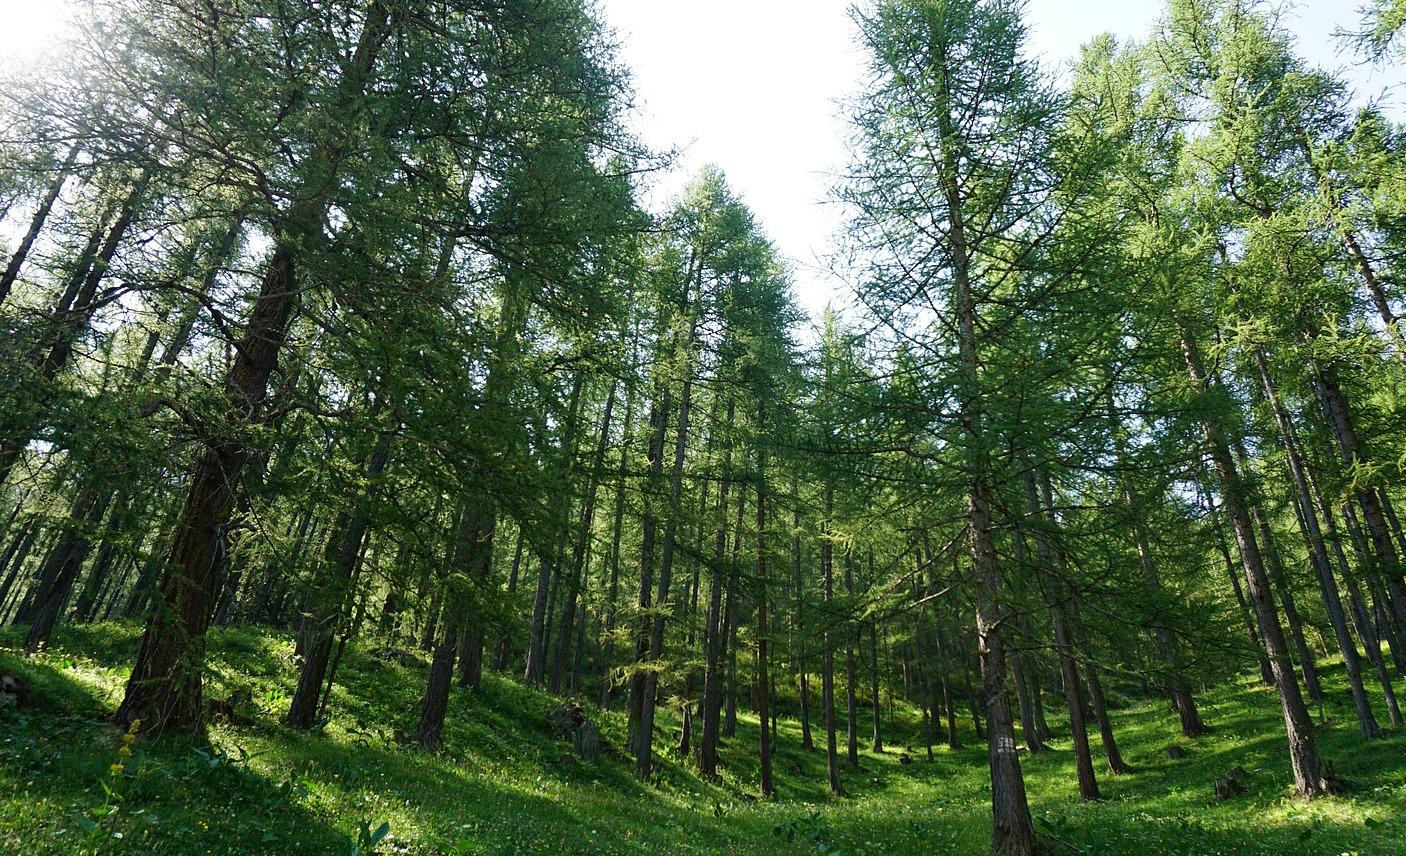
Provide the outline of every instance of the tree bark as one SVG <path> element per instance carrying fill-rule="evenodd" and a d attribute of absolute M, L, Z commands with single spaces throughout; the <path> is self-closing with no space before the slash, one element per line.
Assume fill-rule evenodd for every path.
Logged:
<path fill-rule="evenodd" d="M 316 721 L 334 638 L 347 616 L 349 605 L 354 599 L 355 572 L 361 555 L 370 521 L 369 496 L 359 496 L 351 512 L 329 540 L 323 578 L 311 594 L 312 614 L 304 617 L 303 666 L 285 721 L 290 727 L 301 730 L 311 729 Z M 392 434 L 380 433 L 364 469 L 365 477 L 372 486 L 379 480 L 389 460 Z"/>
<path fill-rule="evenodd" d="M 72 174 L 81 147 L 76 142 L 70 148 L 63 162 L 59 167 L 49 188 L 37 207 L 29 227 L 17 246 L 0 278 L 0 304 L 4 303 L 18 279 L 19 274 L 32 248 L 64 186 Z"/>
<path fill-rule="evenodd" d="M 204 732 L 203 676 L 205 636 L 221 581 L 219 555 L 232 500 L 250 453 L 248 436 L 251 425 L 261 420 L 268 383 L 284 341 L 297 294 L 296 259 L 298 242 L 321 231 L 325 195 L 346 153 L 347 139 L 329 140 L 308 158 L 311 171 L 323 173 L 302 188 L 303 195 L 289 204 L 287 222 L 295 229 L 275 236 L 273 252 L 226 383 L 229 407 L 214 437 L 210 437 L 194 474 L 160 590 L 161 602 L 147 625 L 124 697 L 114 718 L 121 728 L 140 720 L 147 730 L 180 729 Z M 356 46 L 338 88 L 338 101 L 348 109 L 365 93 L 380 50 L 391 34 L 391 11 L 382 0 L 372 0 Z"/>
<path fill-rule="evenodd" d="M 770 731 L 774 724 L 771 719 L 768 607 L 767 528 L 767 486 L 766 481 L 767 449 L 764 440 L 757 450 L 757 506 L 756 510 L 757 584 L 757 686 L 759 729 L 760 796 L 768 800 L 776 796 L 772 773 L 772 743 Z M 766 408 L 764 403 L 759 405 L 758 425 L 766 426 Z"/>
<path fill-rule="evenodd" d="M 727 551 L 727 527 L 728 501 L 731 484 L 732 447 L 731 430 L 735 415 L 735 401 L 729 396 L 724 434 L 723 461 L 716 508 L 718 521 L 714 539 L 709 601 L 705 621 L 704 650 L 705 660 L 704 683 L 701 710 L 703 718 L 700 740 L 699 764 L 701 773 L 707 778 L 716 778 L 717 753 L 719 743 L 723 677 L 723 657 L 729 621 L 723 610 L 724 589 L 731 575 Z"/>
<path fill-rule="evenodd" d="M 212 616 L 213 600 L 221 585 L 219 556 L 235 490 L 250 452 L 245 440 L 248 424 L 258 419 L 297 294 L 293 251 L 284 245 L 276 246 L 227 382 L 230 405 L 221 436 L 212 437 L 197 466 L 160 588 L 160 605 L 147 625 L 123 701 L 116 714 L 117 725 L 127 727 L 140 718 L 147 729 L 204 730 L 202 679 L 205 633 Z"/>
<path fill-rule="evenodd" d="M 32 654 L 48 639 L 69 598 L 92 544 L 90 530 L 99 525 L 113 496 L 113 491 L 99 491 L 91 484 L 76 498 L 68 524 L 42 565 L 30 601 L 34 605 L 19 621 L 29 620 L 31 625 L 24 644 L 25 653 Z"/>
<path fill-rule="evenodd" d="M 1255 348 L 1254 355 L 1265 398 L 1273 413 L 1295 488 L 1294 504 L 1299 523 L 1309 547 L 1309 557 L 1317 573 L 1319 588 L 1338 649 L 1343 659 L 1355 710 L 1364 739 L 1375 739 L 1382 736 L 1365 691 L 1358 652 L 1347 626 L 1343 608 L 1313 497 L 1308 474 L 1301 455 L 1296 429 L 1281 401 L 1264 350 Z"/>
<path fill-rule="evenodd" d="M 833 511 L 834 487 L 827 483 L 824 490 L 824 505 L 820 536 L 823 610 L 822 651 L 822 713 L 826 738 L 826 754 L 831 796 L 844 796 L 845 792 L 842 785 L 837 749 L 837 722 L 834 693 L 834 651 L 832 631 L 836 621 L 832 606 L 834 594 L 833 551 L 833 535 L 831 529 L 831 518 Z"/>
<path fill-rule="evenodd" d="M 1279 695 L 1288 741 L 1296 791 L 1302 796 L 1313 797 L 1331 792 L 1334 787 L 1313 735 L 1312 723 L 1300 692 L 1270 592 L 1271 588 L 1259 550 L 1245 498 L 1245 487 L 1236 468 L 1223 428 L 1213 415 L 1202 417 L 1202 429 L 1221 491 L 1225 512 L 1230 521 L 1244 570 L 1246 586 L 1273 674 L 1275 688 Z M 1182 327 L 1181 345 L 1191 379 L 1201 390 L 1206 390 L 1209 379 L 1194 338 Z"/>

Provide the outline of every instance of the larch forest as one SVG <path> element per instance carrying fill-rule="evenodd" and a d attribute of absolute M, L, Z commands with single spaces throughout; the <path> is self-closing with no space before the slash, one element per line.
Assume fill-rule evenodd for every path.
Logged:
<path fill-rule="evenodd" d="M 1171 0 L 1142 40 L 1093 39 L 1063 76 L 1029 58 L 1018 0 L 863 0 L 849 10 L 866 77 L 844 104 L 849 160 L 833 179 L 833 202 L 848 212 L 831 261 L 851 295 L 816 319 L 797 308 L 788 263 L 718 166 L 703 169 L 661 210 L 646 210 L 641 187 L 669 161 L 628 132 L 632 88 L 610 32 L 588 0 L 83 0 L 64 44 L 43 65 L 7 67 L 0 85 L 0 807 L 0 850 L 16 853 L 1406 853 L 1406 337 L 1406 128 L 1300 57 L 1270 5 L 1252 0 Z M 1342 41 L 1361 61 L 1406 70 L 1406 3 L 1376 0 Z"/>

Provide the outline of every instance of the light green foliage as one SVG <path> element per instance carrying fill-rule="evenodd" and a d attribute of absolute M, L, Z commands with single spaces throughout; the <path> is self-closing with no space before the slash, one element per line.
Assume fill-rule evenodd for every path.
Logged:
<path fill-rule="evenodd" d="M 1406 0 L 1373 0 L 1367 5 L 1360 7 L 1363 30 L 1338 34 L 1346 39 L 1363 55 L 1373 61 L 1382 62 L 1389 52 L 1401 53 L 1403 49 L 1398 39 L 1406 25 Z"/>

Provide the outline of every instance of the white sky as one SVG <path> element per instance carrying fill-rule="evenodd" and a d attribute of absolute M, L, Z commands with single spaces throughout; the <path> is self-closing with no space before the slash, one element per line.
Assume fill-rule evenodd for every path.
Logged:
<path fill-rule="evenodd" d="M 632 69 L 639 109 L 638 132 L 655 148 L 679 147 L 684 152 L 674 173 L 658 178 L 650 202 L 656 210 L 705 163 L 716 163 L 757 217 L 764 230 L 794 264 L 797 297 L 814 316 L 827 301 L 846 302 L 848 287 L 827 277 L 821 268 L 831 238 L 841 225 L 833 206 L 824 204 L 831 175 L 839 171 L 845 160 L 837 101 L 855 91 L 863 62 L 848 13 L 849 0 L 596 0 L 605 21 L 619 32 L 622 61 Z M 1146 38 L 1163 5 L 1161 0 L 1028 0 L 1029 48 L 1051 66 L 1073 61 L 1081 44 L 1103 31 L 1111 31 L 1122 40 Z M 1289 24 L 1300 36 L 1300 52 L 1317 65 L 1336 69 L 1351 59 L 1337 55 L 1330 35 L 1336 27 L 1358 29 L 1357 7 L 1366 0 L 1305 0 Z M 1406 61 L 1367 80 L 1356 77 L 1358 89 L 1372 95 L 1406 75 Z M 1392 94 L 1400 116 L 1401 91 Z"/>

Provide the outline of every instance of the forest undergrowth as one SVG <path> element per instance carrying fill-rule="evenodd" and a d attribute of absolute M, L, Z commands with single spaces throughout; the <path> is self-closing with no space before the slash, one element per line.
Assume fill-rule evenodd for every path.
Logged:
<path fill-rule="evenodd" d="M 740 713 L 738 732 L 724 744 L 721 782 L 704 781 L 691 760 L 661 751 L 661 770 L 648 782 L 637 779 L 625 752 L 625 715 L 586 706 L 607 747 L 598 763 L 583 763 L 549 731 L 548 716 L 563 700 L 497 675 L 486 675 L 480 688 L 454 690 L 442 752 L 431 754 L 397 742 L 397 729 L 412 727 L 426 663 L 389 661 L 349 648 L 327 721 L 311 732 L 295 731 L 278 722 L 295 669 L 292 639 L 253 628 L 213 633 L 207 696 L 222 699 L 246 690 L 249 701 L 212 725 L 208 745 L 169 737 L 131 737 L 108 721 L 120 698 L 140 630 L 133 623 L 61 628 L 52 645 L 28 660 L 16 653 L 24 628 L 7 628 L 0 637 L 0 672 L 26 679 L 24 705 L 0 710 L 0 852 L 31 854 L 500 854 L 533 853 L 980 854 L 990 846 L 986 748 L 965 722 L 962 750 L 935 744 L 929 761 L 917 712 L 899 698 L 885 703 L 887 752 L 861 752 L 859 770 L 844 770 L 845 798 L 829 798 L 824 752 L 800 750 L 800 727 L 783 698 L 776 760 L 778 799 L 756 801 L 756 718 Z M 1318 738 L 1350 792 L 1310 803 L 1294 798 L 1276 697 L 1252 678 L 1206 690 L 1204 711 L 1214 733 L 1200 739 L 1183 739 L 1168 705 L 1123 686 L 1114 726 L 1132 773 L 1101 776 L 1105 801 L 1079 804 L 1069 740 L 1054 740 L 1051 751 L 1022 758 L 1033 813 L 1049 853 L 1126 854 L 1406 854 L 1406 780 L 1399 763 L 1406 741 L 1399 732 L 1369 744 L 1359 740 L 1339 665 L 1325 668 L 1329 700 L 1315 712 Z M 1244 793 L 1218 801 L 1212 783 L 1235 766 L 1245 769 Z M 679 718 L 661 709 L 656 738 L 663 747 L 677 744 Z M 1181 747 L 1185 757 L 1168 759 L 1170 746 Z"/>

